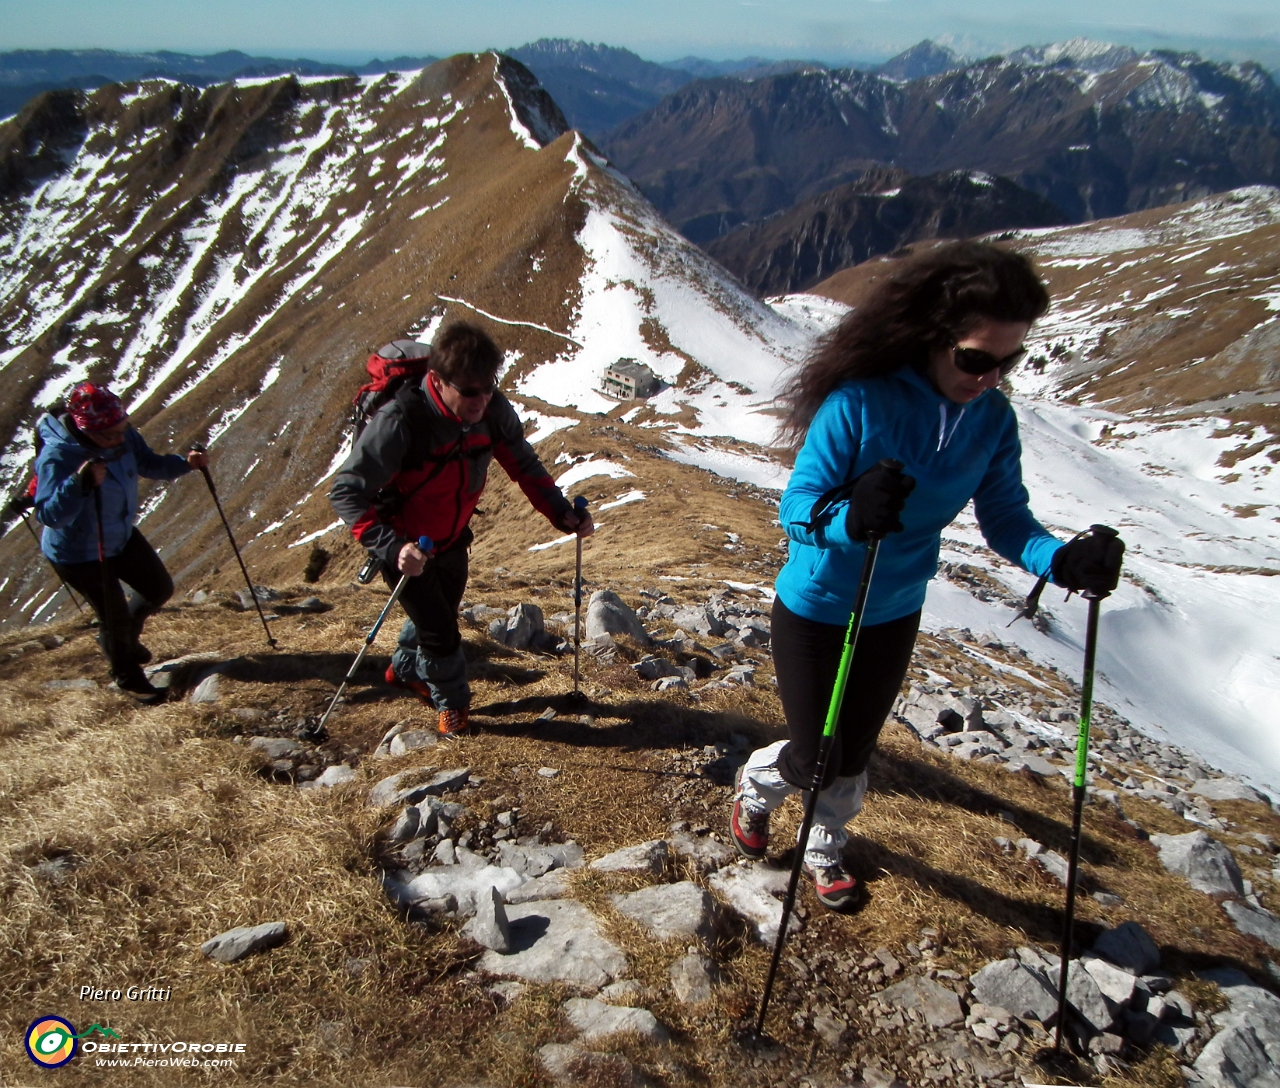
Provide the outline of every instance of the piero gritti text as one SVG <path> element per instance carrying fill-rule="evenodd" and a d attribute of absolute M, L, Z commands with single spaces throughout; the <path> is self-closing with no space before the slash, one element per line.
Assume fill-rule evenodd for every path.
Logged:
<path fill-rule="evenodd" d="M 79 987 L 78 996 L 79 1001 L 167 1001 L 171 999 L 172 987 L 151 986 L 143 987 L 132 985 L 123 989 L 115 988 L 98 988 L 91 986 Z"/>

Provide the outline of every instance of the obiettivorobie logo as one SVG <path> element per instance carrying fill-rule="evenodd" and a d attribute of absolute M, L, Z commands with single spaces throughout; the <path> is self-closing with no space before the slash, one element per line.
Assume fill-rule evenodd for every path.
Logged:
<path fill-rule="evenodd" d="M 69 1062 L 76 1052 L 78 1042 L 95 1033 L 114 1039 L 120 1039 L 119 1035 L 109 1027 L 105 1028 L 95 1023 L 82 1033 L 77 1033 L 69 1021 L 57 1016 L 43 1016 L 29 1024 L 24 1040 L 27 1054 L 34 1063 L 43 1068 L 57 1068 Z"/>

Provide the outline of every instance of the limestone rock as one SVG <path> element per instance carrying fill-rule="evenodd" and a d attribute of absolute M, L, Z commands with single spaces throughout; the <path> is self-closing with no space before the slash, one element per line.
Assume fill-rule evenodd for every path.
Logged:
<path fill-rule="evenodd" d="M 347 764 L 338 764 L 326 768 L 316 780 L 311 784 L 318 788 L 331 788 L 354 781 L 357 776 L 355 770 Z"/>
<path fill-rule="evenodd" d="M 917 1010 L 931 1027 L 943 1028 L 963 1021 L 965 1017 L 957 993 L 936 981 L 920 976 L 912 976 L 887 988 L 877 995 L 882 1004 L 897 1008 Z"/>
<path fill-rule="evenodd" d="M 502 895 L 496 887 L 489 887 L 490 895 L 479 894 L 475 895 L 476 913 L 463 928 L 461 933 L 487 948 L 500 954 L 510 951 L 511 943 L 509 922 L 506 914 Z"/>
<path fill-rule="evenodd" d="M 256 736 L 249 739 L 249 747 L 253 750 L 261 751 L 267 758 L 274 760 L 281 759 L 296 758 L 306 755 L 310 750 L 304 745 L 291 739 L 260 736 Z"/>
<path fill-rule="evenodd" d="M 707 885 L 741 916 L 753 923 L 757 937 L 766 944 L 772 944 L 776 939 L 782 916 L 782 903 L 779 897 L 785 894 L 788 878 L 787 871 L 752 862 L 745 862 L 727 866 L 708 878 Z M 800 919 L 793 917 L 788 921 L 788 932 L 796 932 L 801 928 Z"/>
<path fill-rule="evenodd" d="M 663 872 L 669 857 L 668 843 L 664 840 L 652 840 L 630 847 L 626 847 L 597 859 L 590 864 L 591 868 L 600 871 L 646 871 L 656 874 Z"/>
<path fill-rule="evenodd" d="M 1275 949 L 1280 949 L 1280 918 L 1269 911 L 1254 909 L 1239 901 L 1231 900 L 1222 904 L 1224 910 L 1231 919 L 1236 929 L 1240 932 L 1260 939 Z"/>
<path fill-rule="evenodd" d="M 388 873 L 384 876 L 383 883 L 388 896 L 400 906 L 408 908 L 428 900 L 438 900 L 450 895 L 456 899 L 458 913 L 465 915 L 474 914 L 481 899 L 495 889 L 504 896 L 524 883 L 524 877 L 510 869 L 486 864 L 470 865 L 460 863 L 430 868 L 416 875 L 405 872 Z"/>
<path fill-rule="evenodd" d="M 278 921 L 247 927 L 238 927 L 224 932 L 203 943 L 200 948 L 204 954 L 225 963 L 235 962 L 253 953 L 276 947 L 284 942 L 288 935 L 286 923 Z"/>
<path fill-rule="evenodd" d="M 1105 959 L 1094 956 L 1081 957 L 1081 963 L 1092 976 L 1104 998 L 1112 1004 L 1114 1013 L 1116 1008 L 1127 1006 L 1132 999 L 1137 985 L 1137 977 L 1132 973 L 1114 965 Z"/>
<path fill-rule="evenodd" d="M 1263 801 L 1262 795 L 1235 777 L 1224 777 L 1215 779 L 1205 778 L 1199 780 L 1189 787 L 1189 792 L 1210 800 L 1236 800 Z"/>
<path fill-rule="evenodd" d="M 425 730 L 402 730 L 390 739 L 388 746 L 388 753 L 392 756 L 401 756 L 416 750 L 436 746 L 438 739 L 436 732 Z"/>
<path fill-rule="evenodd" d="M 561 899 L 570 896 L 571 888 L 564 869 L 555 869 L 542 876 L 533 878 L 507 894 L 507 904 L 518 904 L 541 900 Z"/>
<path fill-rule="evenodd" d="M 459 790 L 466 784 L 471 772 L 469 767 L 449 769 L 435 773 L 430 779 L 417 785 L 403 786 L 403 782 L 433 768 L 404 771 L 380 780 L 370 791 L 368 801 L 371 806 L 380 807 L 395 804 L 417 804 L 429 797 Z"/>
<path fill-rule="evenodd" d="M 1218 1031 L 1205 1047 L 1193 1065 L 1194 1071 L 1209 1088 L 1276 1088 L 1280 1081 L 1276 1071 L 1280 1068 L 1280 998 L 1253 983 L 1244 973 L 1234 969 L 1219 969 L 1201 973 L 1202 977 L 1217 983 L 1228 1000 L 1228 1010 L 1214 1015 L 1213 1022 Z"/>
<path fill-rule="evenodd" d="M 1110 1029 L 1114 1022 L 1114 1015 L 1095 979 L 1079 960 L 1072 960 L 1068 966 L 1067 1001 L 1081 1019 L 1097 1034 Z"/>
<path fill-rule="evenodd" d="M 689 953 L 669 966 L 668 973 L 673 993 L 680 1002 L 688 1005 L 697 1004 L 710 1000 L 712 996 L 713 974 L 713 963 L 706 957 L 697 953 Z"/>
<path fill-rule="evenodd" d="M 608 1085 L 612 1088 L 625 1088 L 643 1083 L 628 1060 L 621 1054 L 605 1054 L 583 1049 L 571 1044 L 549 1043 L 538 1049 L 539 1061 L 550 1076 L 559 1083 L 586 1086 Z"/>
<path fill-rule="evenodd" d="M 1150 936 L 1139 923 L 1130 921 L 1101 934 L 1093 946 L 1093 952 L 1115 965 L 1129 970 L 1138 975 L 1146 974 L 1159 966 L 1160 962 L 1159 950 Z"/>
<path fill-rule="evenodd" d="M 988 964 L 971 977 L 974 997 L 985 1004 L 1003 1007 L 1018 1016 L 1033 1018 L 1047 1025 L 1056 1017 L 1057 994 L 1044 975 L 1015 959 L 1005 959 Z"/>
<path fill-rule="evenodd" d="M 584 623 L 584 639 L 593 640 L 601 636 L 626 636 L 643 645 L 649 645 L 651 640 L 634 611 L 614 592 L 606 589 L 594 592 L 590 598 Z"/>
<path fill-rule="evenodd" d="M 508 906 L 511 946 L 509 954 L 487 951 L 479 962 L 479 969 L 494 975 L 510 975 L 541 983 L 561 981 L 585 987 L 601 987 L 627 972 L 627 961 L 622 951 L 604 936 L 596 919 L 584 905 L 572 900 L 541 900 Z"/>
<path fill-rule="evenodd" d="M 615 908 L 625 916 L 645 928 L 652 937 L 658 940 L 712 940 L 716 930 L 717 906 L 710 894 L 692 882 L 684 881 L 679 883 L 653 885 L 627 894 L 614 896 L 612 901 Z"/>
<path fill-rule="evenodd" d="M 536 605 L 529 603 L 521 603 L 511 608 L 504 623 L 499 628 L 497 620 L 490 626 L 490 632 L 496 639 L 512 649 L 526 650 L 533 644 L 537 636 L 545 631 L 545 624 L 542 610 Z"/>
<path fill-rule="evenodd" d="M 579 1031 L 584 1042 L 620 1033 L 634 1034 L 652 1040 L 665 1040 L 669 1035 L 649 1010 L 639 1008 L 609 1005 L 594 999 L 572 998 L 561 1007 L 569 1023 Z"/>
<path fill-rule="evenodd" d="M 1167 870 L 1185 876 L 1195 889 L 1211 894 L 1218 893 L 1243 894 L 1242 876 L 1238 866 L 1229 850 L 1202 830 L 1177 836 L 1157 834 L 1151 836 L 1151 843 L 1158 848 L 1161 862 Z"/>
<path fill-rule="evenodd" d="M 194 704 L 213 704 L 218 702 L 221 697 L 221 675 L 217 672 L 210 672 L 201 678 L 189 695 L 189 701 Z"/>
<path fill-rule="evenodd" d="M 732 848 L 708 836 L 699 836 L 684 832 L 677 832 L 670 835 L 669 845 L 679 856 L 687 859 L 700 872 L 705 874 L 713 872 L 732 862 L 736 855 Z"/>

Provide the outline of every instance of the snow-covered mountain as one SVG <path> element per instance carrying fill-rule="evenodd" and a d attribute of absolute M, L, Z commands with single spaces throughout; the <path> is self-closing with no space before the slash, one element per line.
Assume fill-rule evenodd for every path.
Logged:
<path fill-rule="evenodd" d="M 423 71 L 364 78 L 249 80 L 203 90 L 162 82 L 50 94 L 0 128 L 0 150 L 9 166 L 0 196 L 0 368 L 9 396 L 0 408 L 0 482 L 7 491 L 25 482 L 32 456 L 31 426 L 38 413 L 86 376 L 112 383 L 157 448 L 204 440 L 214 452 L 225 507 L 247 531 L 249 556 L 305 540 L 333 522 L 323 486 L 346 452 L 345 420 L 368 353 L 392 337 L 428 334 L 445 317 L 471 317 L 489 326 L 509 352 L 508 387 L 546 401 L 597 410 L 612 406 L 597 390 L 604 368 L 624 356 L 648 363 L 669 386 L 654 403 L 693 430 L 761 432 L 777 375 L 806 345 L 802 329 L 746 294 L 728 274 L 680 236 L 573 131 L 527 70 L 507 57 L 459 56 Z M 211 566 L 205 545 L 217 523 L 205 498 L 182 481 L 147 500 L 145 528 L 159 539 L 178 581 Z M 15 622 L 45 616 L 61 601 L 21 532 L 0 544 L 2 612 Z"/>

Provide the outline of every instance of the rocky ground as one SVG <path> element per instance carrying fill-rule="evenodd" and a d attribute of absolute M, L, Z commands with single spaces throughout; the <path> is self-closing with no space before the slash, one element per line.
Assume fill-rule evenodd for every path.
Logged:
<path fill-rule="evenodd" d="M 203 591 L 155 620 L 153 679 L 171 689 L 166 706 L 143 710 L 102 685 L 92 634 L 73 623 L 3 645 L 4 760 L 6 990 L 22 996 L 15 1023 L 37 1004 L 67 1008 L 66 983 L 79 955 L 63 950 L 99 918 L 115 936 L 92 952 L 121 976 L 164 976 L 185 1001 L 164 1011 L 178 1023 L 211 1007 L 252 1045 L 238 1075 L 407 1084 L 918 1084 L 1055 1083 L 1267 1085 L 1280 1055 L 1280 1007 L 1270 949 L 1280 947 L 1273 864 L 1280 821 L 1265 798 L 1193 757 L 1143 737 L 1105 707 L 1097 707 L 1066 1039 L 1081 1064 L 1055 1074 L 1032 1061 L 1054 1034 L 1077 694 L 1073 684 L 990 637 L 959 631 L 924 637 L 872 770 L 872 788 L 847 856 L 868 894 L 858 914 L 833 916 L 802 890 L 768 1019 L 772 1045 L 741 1046 L 738 1033 L 752 1021 L 779 918 L 799 809 L 792 803 L 775 817 L 773 858 L 759 865 L 736 860 L 725 827 L 734 772 L 751 748 L 778 733 L 764 592 L 687 579 L 596 590 L 589 603 L 581 701 L 572 700 L 571 603 L 565 590 L 487 588 L 462 611 L 476 690 L 476 730 L 457 741 L 438 740 L 426 709 L 379 682 L 390 631 L 320 735 L 314 729 L 381 594 L 336 584 L 261 594 L 285 653 L 261 652 L 247 596 Z M 159 1030 L 154 1018 L 94 1008 L 139 1035 Z M 266 1029 L 289 1040 L 286 1057 L 263 1058 Z M 415 1025 L 392 1039 L 371 1013 Z M 191 872 L 159 882 L 146 861 Z M 125 747 L 135 759 L 126 770 L 109 750 Z M 257 1023 L 227 1008 L 249 1001 Z M 227 649 L 180 653 L 201 640 Z"/>

